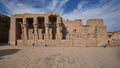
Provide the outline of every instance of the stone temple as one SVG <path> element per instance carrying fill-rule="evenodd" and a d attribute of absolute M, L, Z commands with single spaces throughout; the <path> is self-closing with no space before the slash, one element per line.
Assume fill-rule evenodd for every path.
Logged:
<path fill-rule="evenodd" d="M 104 24 L 104 23 L 103 19 L 91 19 L 87 20 L 87 24 L 85 25 L 82 24 L 82 20 L 81 19 L 71 20 L 64 20 L 60 15 L 56 13 L 48 12 L 49 13 L 39 14 L 18 14 L 11 16 L 10 28 L 9 33 L 9 43 L 12 47 L 12 45 L 23 46 L 73 46 L 88 47 L 99 46 L 103 46 L 107 44 L 108 44 L 108 39 L 106 27 Z"/>

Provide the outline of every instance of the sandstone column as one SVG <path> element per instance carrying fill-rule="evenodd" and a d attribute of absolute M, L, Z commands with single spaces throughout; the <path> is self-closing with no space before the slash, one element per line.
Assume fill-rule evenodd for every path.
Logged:
<path fill-rule="evenodd" d="M 45 32 L 47 36 L 49 33 L 49 24 L 46 24 L 45 27 Z"/>
<path fill-rule="evenodd" d="M 45 17 L 45 33 L 48 34 L 49 34 L 48 27 L 49 29 L 49 22 L 48 17 Z"/>
<path fill-rule="evenodd" d="M 52 29 L 50 27 L 49 32 L 50 36 L 49 39 L 52 40 Z"/>
<path fill-rule="evenodd" d="M 16 45 L 16 21 L 14 17 L 11 17 L 10 21 L 11 19 L 10 24 L 9 38 L 9 44 L 12 45 Z"/>
<path fill-rule="evenodd" d="M 42 33 L 42 29 L 38 29 L 38 37 L 39 35 L 38 39 L 41 40 L 42 40 L 43 36 Z"/>
<path fill-rule="evenodd" d="M 60 28 L 61 21 L 61 17 L 57 17 L 57 25 L 56 23 L 57 29 L 57 34 L 61 34 L 61 28 L 60 30 L 61 26 Z"/>
<path fill-rule="evenodd" d="M 24 30 L 23 32 L 24 27 L 23 29 L 23 24 L 21 24 L 22 33 L 21 38 L 23 41 L 23 36 Z"/>
<path fill-rule="evenodd" d="M 23 33 L 24 31 L 23 36 L 23 42 L 26 46 L 27 44 L 27 27 L 26 18 L 23 18 Z"/>
<path fill-rule="evenodd" d="M 48 44 L 49 36 L 49 22 L 48 17 L 45 17 L 45 46 L 49 45 Z"/>
<path fill-rule="evenodd" d="M 34 24 L 33 22 L 34 30 L 34 45 L 38 45 L 38 29 L 37 18 L 34 18 Z"/>
<path fill-rule="evenodd" d="M 57 32 L 56 36 L 57 40 L 57 45 L 59 46 L 60 45 L 61 35 L 61 25 L 60 27 L 61 23 L 61 17 L 58 16 L 57 19 L 57 23 L 56 24 L 57 28 Z"/>
<path fill-rule="evenodd" d="M 60 28 L 60 23 L 58 23 L 56 24 L 57 28 L 57 34 L 61 34 L 61 28 L 60 30 L 61 26 Z"/>

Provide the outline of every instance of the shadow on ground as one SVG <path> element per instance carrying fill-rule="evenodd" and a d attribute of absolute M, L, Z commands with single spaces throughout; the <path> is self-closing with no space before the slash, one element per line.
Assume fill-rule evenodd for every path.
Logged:
<path fill-rule="evenodd" d="M 8 55 L 14 54 L 20 50 L 21 49 L 3 49 L 5 50 L 0 50 L 0 57 Z M 2 59 L 1 57 L 0 59 Z"/>
<path fill-rule="evenodd" d="M 0 42 L 0 46 L 9 46 L 8 42 Z"/>

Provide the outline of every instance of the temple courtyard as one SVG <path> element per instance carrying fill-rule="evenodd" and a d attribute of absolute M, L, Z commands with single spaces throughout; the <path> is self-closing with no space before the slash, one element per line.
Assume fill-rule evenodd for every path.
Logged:
<path fill-rule="evenodd" d="M 99 47 L 36 47 L 38 46 L 34 47 L 30 46 L 29 47 L 23 46 L 0 46 L 0 68 L 120 68 L 120 47 L 109 47 L 105 48 Z"/>

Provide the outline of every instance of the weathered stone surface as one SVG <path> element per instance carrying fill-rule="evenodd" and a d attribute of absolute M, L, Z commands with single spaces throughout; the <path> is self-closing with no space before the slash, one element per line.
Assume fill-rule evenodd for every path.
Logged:
<path fill-rule="evenodd" d="M 100 46 L 116 46 L 120 45 L 120 31 L 108 32 L 108 34 L 106 28 L 107 28 L 104 24 L 104 23 L 103 19 L 91 19 L 87 20 L 87 24 L 86 25 L 82 25 L 82 19 L 70 20 L 65 20 L 60 17 L 59 14 L 55 13 L 47 12 L 49 13 L 41 14 L 18 14 L 11 16 L 11 22 L 9 17 L 4 15 L 0 15 L 0 43 L 2 42 L 6 42 L 9 40 L 9 44 L 12 45 L 18 45 L 37 46 L 73 46 L 87 47 Z M 9 39 L 8 38 L 9 36 Z"/>
<path fill-rule="evenodd" d="M 110 32 L 108 33 L 109 41 L 108 41 L 110 46 L 120 46 L 120 30 L 118 31 Z"/>
<path fill-rule="evenodd" d="M 10 22 L 10 18 L 7 16 L 0 14 L 0 43 L 7 42 L 8 42 L 9 32 Z"/>
<path fill-rule="evenodd" d="M 46 13 L 42 14 L 18 14 L 11 16 L 10 36 L 9 44 L 10 43 L 12 45 L 19 45 L 22 40 L 23 42 L 21 43 L 28 46 L 32 45 L 35 46 L 39 45 L 37 46 L 80 46 L 84 47 L 97 46 L 106 46 L 108 43 L 108 39 L 106 27 L 104 24 L 104 23 L 103 19 L 91 19 L 87 20 L 87 25 L 82 25 L 82 19 L 70 20 L 65 20 L 60 17 L 59 14 L 55 13 Z"/>
<path fill-rule="evenodd" d="M 80 47 L 21 47 L 17 46 L 13 47 L 3 46 L 1 47 L 0 48 L 0 68 L 120 68 L 120 47 L 114 47 L 102 48 L 92 47 L 88 48 Z"/>
<path fill-rule="evenodd" d="M 104 22 L 103 19 L 90 19 L 88 20 L 87 21 L 87 25 L 94 26 L 104 26 Z"/>

